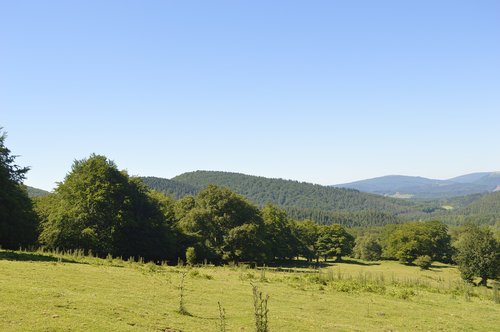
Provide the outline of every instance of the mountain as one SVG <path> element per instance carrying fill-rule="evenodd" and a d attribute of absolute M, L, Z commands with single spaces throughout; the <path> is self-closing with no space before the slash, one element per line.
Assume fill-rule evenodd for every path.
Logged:
<path fill-rule="evenodd" d="M 355 189 L 365 192 L 402 198 L 429 199 L 439 199 L 470 195 L 472 194 L 492 192 L 496 190 L 500 190 L 500 172 L 483 172 L 481 173 L 472 173 L 445 180 L 430 179 L 421 177 L 394 175 L 380 177 L 348 183 L 336 185 L 334 187 Z"/>
<path fill-rule="evenodd" d="M 36 197 L 49 195 L 50 193 L 50 192 L 37 188 L 32 187 L 28 186 L 25 186 L 29 197 L 31 198 Z"/>

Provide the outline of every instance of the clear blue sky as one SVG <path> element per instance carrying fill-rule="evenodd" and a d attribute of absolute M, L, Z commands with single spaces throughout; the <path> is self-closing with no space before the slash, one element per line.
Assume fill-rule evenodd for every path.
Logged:
<path fill-rule="evenodd" d="M 86 157 L 93 152 L 107 156 L 132 175 L 151 175 L 169 178 L 181 173 L 198 169 L 233 171 L 262 176 L 287 178 L 323 184 L 333 184 L 389 174 L 417 175 L 436 178 L 446 178 L 470 172 L 500 170 L 500 1 L 490 1 L 109 1 L 20 1 L 0 2 L 0 124 L 8 134 L 6 144 L 18 158 L 18 164 L 32 166 L 26 184 L 49 190 L 65 176 L 74 160 Z"/>

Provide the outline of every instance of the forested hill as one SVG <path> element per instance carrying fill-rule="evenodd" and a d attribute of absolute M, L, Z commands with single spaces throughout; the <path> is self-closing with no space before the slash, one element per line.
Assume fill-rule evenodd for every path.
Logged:
<path fill-rule="evenodd" d="M 29 197 L 36 197 L 45 196 L 50 194 L 51 193 L 42 189 L 32 187 L 28 186 L 25 186 L 27 192 Z"/>
<path fill-rule="evenodd" d="M 199 190 L 198 188 L 189 184 L 184 183 L 168 179 L 156 177 L 141 177 L 142 181 L 149 187 L 155 190 L 163 193 L 169 196 L 173 196 L 177 198 L 183 197 L 187 195 L 195 195 Z"/>
<path fill-rule="evenodd" d="M 267 203 L 271 203 L 284 208 L 293 219 L 311 219 L 323 224 L 336 223 L 349 226 L 381 225 L 409 220 L 439 220 L 451 224 L 462 224 L 466 222 L 472 222 L 484 224 L 493 224 L 500 219 L 500 192 L 485 194 L 478 194 L 442 200 L 423 202 L 385 197 L 373 194 L 360 192 L 356 190 L 324 186 L 289 180 L 267 178 L 227 172 L 205 171 L 196 171 L 182 174 L 171 179 L 149 177 L 141 179 L 151 188 L 178 198 L 188 195 L 193 195 L 210 184 L 227 187 L 261 206 Z"/>
<path fill-rule="evenodd" d="M 291 180 L 275 179 L 227 172 L 205 171 L 196 171 L 182 174 L 173 178 L 174 181 L 190 185 L 197 188 L 203 188 L 211 184 L 227 187 L 260 205 L 270 203 L 284 207 L 292 207 L 311 210 L 345 212 L 374 211 L 388 213 L 395 215 L 408 213 L 415 210 L 415 204 L 407 201 L 383 197 L 378 195 L 363 193 L 353 189 L 335 188 Z"/>
<path fill-rule="evenodd" d="M 454 214 L 458 216 L 463 216 L 464 220 L 458 219 L 458 223 L 469 222 L 484 224 L 494 224 L 500 222 L 500 192 L 496 192 L 483 195 L 469 204 L 459 209 Z"/>

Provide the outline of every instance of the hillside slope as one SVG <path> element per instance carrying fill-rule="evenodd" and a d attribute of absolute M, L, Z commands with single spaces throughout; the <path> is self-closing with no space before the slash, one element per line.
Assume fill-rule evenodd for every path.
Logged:
<path fill-rule="evenodd" d="M 244 268 L 204 266 L 186 267 L 136 263 L 117 259 L 103 259 L 22 252 L 7 252 L 0 249 L 0 286 L 0 331 L 121 331 L 219 331 L 219 304 L 226 311 L 224 322 L 228 331 L 253 331 L 255 325 L 251 282 L 265 295 L 269 295 L 269 325 L 271 331 L 432 331 L 439 327 L 439 331 L 497 331 L 500 323 L 500 306 L 491 300 L 492 291 L 488 289 L 457 287 L 460 283 L 459 273 L 455 267 L 447 265 L 433 265 L 432 270 L 422 271 L 417 266 L 405 266 L 391 261 L 374 263 L 332 263 L 321 269 L 294 268 L 261 270 Z M 183 302 L 190 315 L 179 314 L 179 287 L 182 278 L 184 294 Z"/>

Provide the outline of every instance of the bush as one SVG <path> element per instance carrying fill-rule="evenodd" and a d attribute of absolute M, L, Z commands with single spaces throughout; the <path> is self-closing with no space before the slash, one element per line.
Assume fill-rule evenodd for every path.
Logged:
<path fill-rule="evenodd" d="M 432 261 L 431 257 L 427 255 L 422 255 L 424 256 L 419 256 L 415 259 L 414 263 L 415 265 L 420 267 L 420 269 L 424 270 L 428 270 L 430 267 L 432 263 Z"/>
<path fill-rule="evenodd" d="M 187 264 L 192 265 L 196 264 L 197 259 L 196 255 L 196 251 L 194 247 L 188 247 L 186 250 L 186 260 Z"/>

